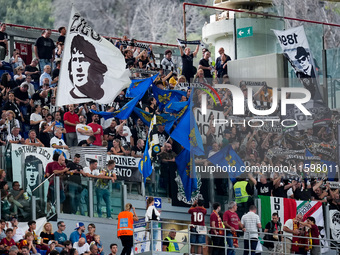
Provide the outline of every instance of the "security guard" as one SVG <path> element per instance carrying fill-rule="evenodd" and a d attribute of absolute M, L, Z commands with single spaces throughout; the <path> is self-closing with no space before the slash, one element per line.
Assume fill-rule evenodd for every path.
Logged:
<path fill-rule="evenodd" d="M 138 217 L 136 214 L 135 209 L 130 202 L 125 205 L 125 211 L 120 212 L 118 216 L 117 236 L 121 239 L 122 245 L 124 247 L 121 254 L 126 255 L 124 254 L 129 255 L 131 254 L 131 250 L 133 246 L 133 223 L 134 221 L 138 221 Z M 131 211 L 132 209 L 133 213 Z"/>
<path fill-rule="evenodd" d="M 251 196 L 253 195 L 253 189 L 247 180 L 245 179 L 243 173 L 241 176 L 237 177 L 237 180 L 235 184 L 234 183 L 235 201 L 238 207 L 237 212 L 237 213 L 240 219 L 249 209 L 249 206 L 253 204 L 253 200 Z"/>
<path fill-rule="evenodd" d="M 163 240 L 162 247 L 162 251 L 173 252 L 179 253 L 179 248 L 176 238 L 175 240 L 176 235 L 176 231 L 175 229 L 171 229 L 169 233 L 168 237 L 167 237 Z"/>

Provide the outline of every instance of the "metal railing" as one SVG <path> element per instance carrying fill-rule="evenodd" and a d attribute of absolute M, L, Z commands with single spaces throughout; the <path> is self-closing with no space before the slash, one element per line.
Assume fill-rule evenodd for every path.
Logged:
<path fill-rule="evenodd" d="M 319 249 L 327 254 L 331 251 L 336 252 L 335 254 L 340 254 L 340 244 L 338 244 L 333 240 L 324 237 L 320 238 L 305 236 L 293 236 L 297 241 L 299 243 L 292 243 L 291 237 L 285 233 L 280 233 L 276 234 L 260 231 L 256 232 L 237 230 L 237 236 L 229 236 L 230 230 L 223 228 L 212 228 L 206 225 L 206 234 L 202 234 L 205 238 L 206 242 L 201 244 L 195 243 L 190 243 L 190 239 L 192 235 L 197 235 L 197 233 L 190 232 L 192 225 L 190 224 L 177 223 L 164 221 L 151 221 L 148 223 L 138 223 L 134 224 L 134 250 L 137 251 L 136 254 L 146 252 L 162 252 L 162 247 L 159 251 L 159 243 L 161 248 L 165 237 L 164 232 L 169 232 L 175 229 L 176 235 L 181 234 L 181 240 L 175 239 L 180 248 L 179 253 L 190 253 L 191 245 L 196 246 L 200 246 L 207 247 L 204 249 L 224 249 L 226 255 L 232 250 L 242 252 L 247 251 L 251 254 L 252 250 L 252 241 L 256 242 L 257 249 L 261 247 L 257 252 L 267 254 L 291 254 L 291 250 L 285 250 L 289 245 L 295 249 L 308 250 L 315 249 Z M 215 237 L 219 237 L 224 239 L 220 247 L 210 242 Z M 171 227 L 155 228 L 153 223 L 171 225 Z M 211 229 L 220 230 L 224 233 L 220 235 L 210 234 Z M 230 238 L 232 244 L 234 240 L 237 240 L 239 247 L 232 247 L 228 246 L 228 240 L 230 244 Z M 277 241 L 273 240 L 264 240 L 264 235 L 272 237 L 277 236 Z M 244 233 L 248 236 L 254 235 L 258 235 L 258 238 L 251 239 L 249 238 L 244 238 Z M 272 243 L 274 247 L 271 249 L 266 248 L 263 244 L 267 244 Z M 154 235 L 155 231 L 160 238 L 154 239 Z M 320 240 L 318 245 L 313 244 L 314 240 Z M 145 248 L 140 249 L 141 245 Z M 144 235 L 142 239 L 139 236 Z M 211 254 L 210 250 L 207 254 Z M 247 243 L 248 248 L 245 247 Z"/>
<path fill-rule="evenodd" d="M 66 186 L 74 184 L 69 180 L 65 181 L 60 179 L 60 176 L 53 176 L 54 184 L 54 195 L 51 200 L 51 194 L 47 195 L 49 191 L 51 193 L 50 184 L 46 183 L 46 178 L 35 190 L 43 189 L 44 190 L 38 193 L 43 196 L 37 197 L 33 194 L 31 198 L 32 218 L 33 220 L 37 218 L 37 207 L 43 213 L 38 216 L 46 216 L 47 218 L 51 218 L 57 214 L 65 214 L 89 217 L 92 218 L 102 218 L 104 214 L 108 218 L 119 215 L 117 214 L 122 211 L 126 202 L 126 186 L 123 181 L 117 181 L 114 183 L 109 182 L 109 186 L 108 193 L 110 201 L 115 200 L 115 202 L 111 203 L 109 207 L 106 207 L 106 201 L 103 201 L 102 197 L 98 199 L 98 195 L 96 192 L 98 188 L 95 186 L 96 181 L 91 178 L 83 177 L 82 187 L 80 185 L 78 192 L 70 194 L 70 190 Z M 73 204 L 66 200 L 65 202 L 60 200 L 72 196 L 77 196 L 78 201 L 76 205 Z M 103 209 L 103 215 L 99 215 L 98 208 Z M 76 209 L 72 212 L 70 208 Z M 114 188 L 113 186 L 118 186 L 118 188 Z M 86 207 L 83 211 L 82 207 Z M 66 206 L 70 206 L 67 209 Z M 40 204 L 38 205 L 38 200 Z"/>

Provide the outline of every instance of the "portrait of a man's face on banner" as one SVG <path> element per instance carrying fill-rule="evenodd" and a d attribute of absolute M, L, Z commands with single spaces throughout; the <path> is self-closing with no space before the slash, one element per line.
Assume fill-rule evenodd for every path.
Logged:
<path fill-rule="evenodd" d="M 44 174 L 43 173 L 43 165 L 42 161 L 38 158 L 32 155 L 29 155 L 25 157 L 24 172 L 23 178 L 24 188 L 28 193 L 28 194 L 32 194 L 32 191 L 42 182 Z M 34 192 L 35 195 L 38 192 Z"/>
<path fill-rule="evenodd" d="M 71 57 L 69 63 L 68 68 L 70 79 L 73 83 L 74 87 L 70 92 L 71 96 L 74 98 L 91 98 L 97 100 L 101 99 L 104 95 L 104 91 L 101 87 L 104 81 L 104 76 L 107 71 L 106 65 L 101 62 L 98 56 L 95 48 L 90 42 L 86 40 L 83 36 L 78 35 L 73 38 L 71 45 Z"/>
<path fill-rule="evenodd" d="M 336 210 L 331 210 L 330 213 L 330 226 L 332 239 L 333 239 L 339 243 L 340 243 L 340 212 Z"/>
<path fill-rule="evenodd" d="M 277 30 L 273 30 L 278 39 L 278 41 L 282 49 L 284 55 L 290 63 L 294 70 L 297 77 L 305 88 L 309 90 L 311 94 L 311 98 L 317 101 L 322 101 L 321 94 L 319 90 L 319 86 L 318 77 L 316 76 L 314 59 L 313 58 L 303 26 L 301 26 L 281 31 Z"/>
<path fill-rule="evenodd" d="M 130 72 L 126 67 L 125 59 L 123 55 L 117 47 L 96 32 L 76 10 L 72 8 L 70 20 L 66 36 L 59 77 L 56 105 L 60 106 L 77 103 L 96 102 L 100 104 L 106 104 L 112 102 L 120 92 L 122 90 L 130 85 L 131 81 L 129 77 Z"/>

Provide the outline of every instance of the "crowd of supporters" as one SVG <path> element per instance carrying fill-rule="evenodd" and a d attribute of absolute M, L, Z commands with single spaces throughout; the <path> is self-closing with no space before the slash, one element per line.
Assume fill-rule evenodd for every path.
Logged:
<path fill-rule="evenodd" d="M 0 219 L 0 250 L 1 254 L 7 254 L 12 255 L 21 254 L 25 255 L 32 254 L 49 254 L 54 255 L 59 254 L 68 255 L 87 254 L 92 255 L 97 254 L 104 255 L 103 251 L 104 247 L 99 235 L 96 232 L 96 224 L 90 223 L 87 228 L 89 232 L 85 234 L 86 227 L 83 222 L 79 222 L 74 226 L 66 226 L 66 223 L 62 221 L 57 222 L 57 230 L 53 231 L 52 224 L 48 222 L 44 223 L 41 233 L 36 233 L 37 226 L 37 222 L 32 220 L 28 221 L 27 227 L 19 227 L 17 218 L 13 217 L 10 222 Z M 118 254 L 118 244 L 112 243 L 109 247 L 112 255 Z M 74 228 L 76 229 L 71 233 L 69 237 L 64 233 L 67 227 Z"/>
<path fill-rule="evenodd" d="M 142 157 L 148 133 L 148 126 L 133 113 L 128 119 L 111 118 L 106 120 L 90 110 L 112 112 L 122 108 L 130 99 L 125 96 L 126 90 L 122 91 L 112 103 L 105 105 L 100 105 L 94 102 L 60 107 L 56 106 L 56 91 L 58 87 L 58 77 L 65 39 L 66 28 L 59 28 L 60 36 L 55 44 L 51 38 L 51 30 L 47 29 L 37 40 L 34 46 L 35 58 L 29 63 L 24 63 L 17 49 L 13 50 L 8 62 L 1 61 L 0 70 L 4 70 L 0 83 L 0 103 L 2 111 L 0 122 L 0 143 L 3 147 L 13 143 L 61 149 L 67 149 L 73 146 L 103 146 L 107 148 L 107 154 Z M 254 193 L 260 195 L 329 202 L 331 208 L 340 209 L 339 189 L 325 183 L 331 169 L 321 176 L 318 171 L 302 171 L 306 170 L 318 170 L 317 164 L 323 165 L 323 161 L 336 162 L 337 124 L 338 114 L 334 112 L 331 120 L 322 126 L 310 125 L 305 129 L 285 133 L 282 128 L 266 126 L 254 127 L 239 124 L 234 126 L 223 125 L 215 126 L 213 111 L 209 116 L 209 127 L 204 134 L 205 155 L 200 164 L 212 164 L 205 159 L 219 152 L 221 148 L 230 145 L 247 166 L 263 167 L 268 166 L 287 167 L 290 173 L 261 172 L 242 174 L 233 185 L 241 187 L 238 213 L 240 218 L 251 207 Z M 158 67 L 151 46 L 140 45 L 135 39 L 129 40 L 125 37 L 113 43 L 120 49 L 126 60 L 126 67 L 132 70 L 132 77 L 148 77 L 158 72 L 159 76 L 154 85 L 161 89 L 174 90 L 182 90 L 186 92 L 181 101 L 189 101 L 192 89 L 190 82 L 195 84 L 204 83 L 212 85 L 220 83 L 229 83 L 228 70 L 228 62 L 232 59 L 220 48 L 214 66 L 209 49 L 204 48 L 197 69 L 192 62 L 199 53 L 199 45 L 192 53 L 190 48 L 179 47 L 182 61 L 181 74 L 177 73 L 178 68 L 173 61 L 171 49 L 167 49 Z M 155 170 L 163 188 L 169 192 L 169 172 L 176 169 L 175 158 L 182 149 L 181 144 L 170 138 L 163 125 L 159 124 L 157 134 L 161 150 L 155 159 Z M 210 97 L 207 109 L 220 112 L 227 118 L 232 116 L 233 104 L 233 96 L 230 90 L 218 89 L 223 105 L 215 105 Z M 257 109 L 267 109 L 271 107 L 273 93 L 271 87 L 265 84 L 254 90 L 252 101 Z M 148 113 L 155 114 L 163 113 L 158 106 L 158 101 L 149 89 L 137 106 Z M 225 196 L 228 192 L 228 178 L 215 179 L 215 190 L 217 195 Z M 196 89 L 192 98 L 194 102 L 200 103 L 202 90 Z M 241 81 L 239 87 L 247 100 L 247 84 Z M 245 117 L 248 121 L 254 117 L 248 108 L 245 100 Z M 312 163 L 305 158 L 307 149 L 314 158 Z M 0 39 L 4 37 L 6 25 L 2 23 Z M 0 41 L 0 44 L 8 54 L 8 44 Z M 2 190 L 8 190 L 8 184 L 2 183 Z M 278 116 L 279 108 L 271 116 Z"/>

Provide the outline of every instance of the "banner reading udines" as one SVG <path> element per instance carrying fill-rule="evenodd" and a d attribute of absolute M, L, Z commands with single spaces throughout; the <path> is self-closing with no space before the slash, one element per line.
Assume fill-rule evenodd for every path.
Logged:
<path fill-rule="evenodd" d="M 107 155 L 107 163 L 110 159 L 115 161 L 115 169 L 117 177 L 118 180 L 122 180 L 136 182 L 141 182 L 142 180 L 142 176 L 139 171 L 138 168 L 139 161 L 142 159 L 138 158 L 126 156 L 112 155 L 111 155 Z"/>

